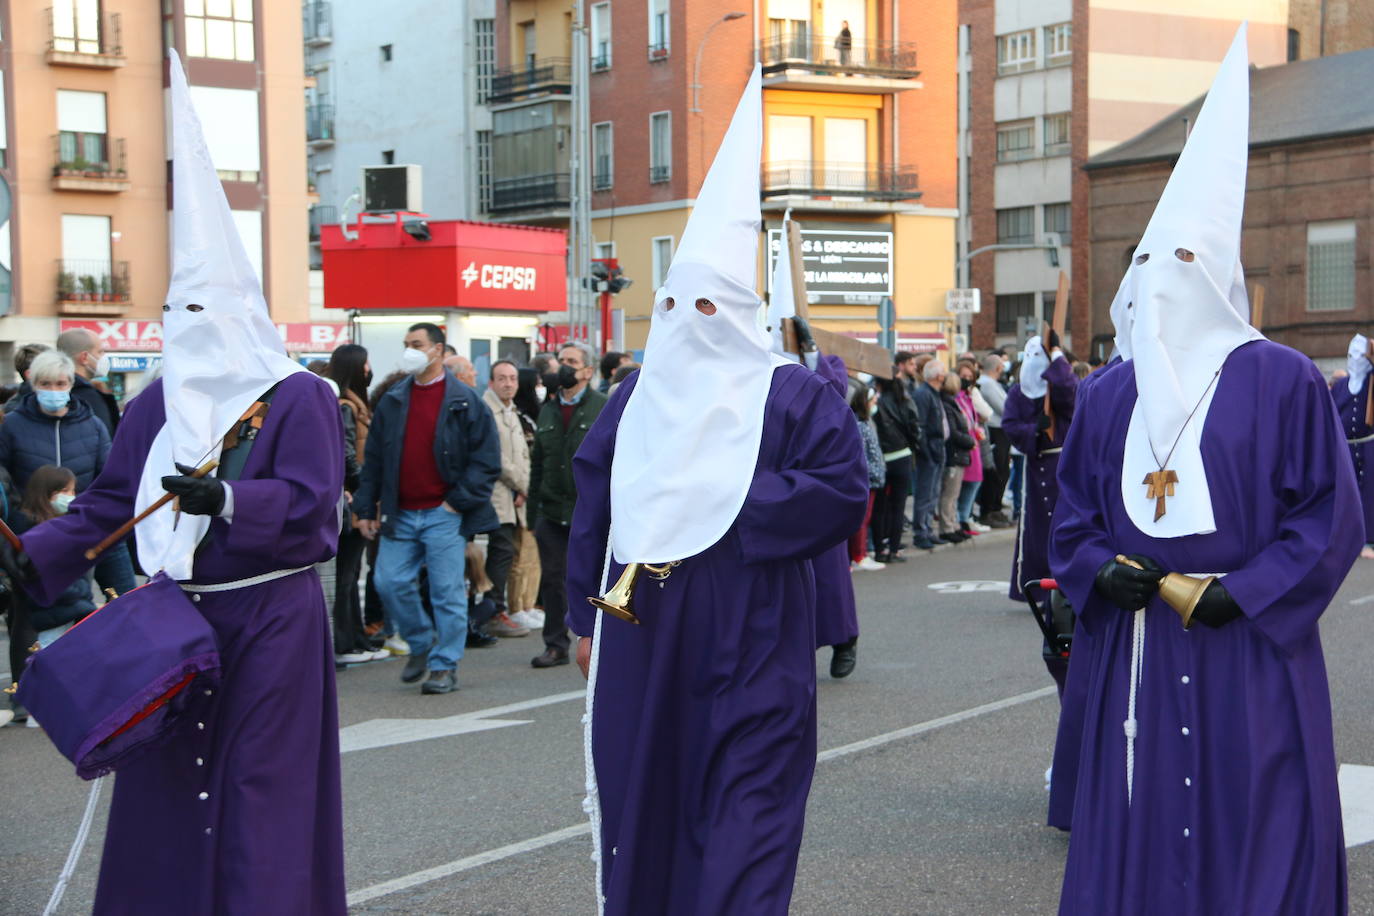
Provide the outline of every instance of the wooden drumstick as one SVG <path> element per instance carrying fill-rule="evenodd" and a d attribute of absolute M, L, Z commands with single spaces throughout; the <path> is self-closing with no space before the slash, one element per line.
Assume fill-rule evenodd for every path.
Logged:
<path fill-rule="evenodd" d="M 122 525 L 99 543 L 85 552 L 85 559 L 92 560 L 128 535 L 138 524 L 163 506 L 175 499 L 175 494 L 167 492 L 135 517 Z M 218 466 L 218 460 L 213 459 L 194 471 L 191 477 L 202 478 Z"/>
<path fill-rule="evenodd" d="M 0 535 L 9 543 L 16 553 L 23 552 L 23 546 L 21 540 L 9 526 L 0 518 Z"/>

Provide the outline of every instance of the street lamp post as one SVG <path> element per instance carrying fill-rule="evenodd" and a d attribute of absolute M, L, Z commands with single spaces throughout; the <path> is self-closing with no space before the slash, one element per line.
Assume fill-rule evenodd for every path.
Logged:
<path fill-rule="evenodd" d="M 699 105 L 700 79 L 700 70 L 703 52 L 707 41 L 715 28 L 725 22 L 745 18 L 746 14 L 738 11 L 733 11 L 727 13 L 709 26 L 698 45 L 695 61 L 693 82 L 692 86 L 693 92 L 693 103 L 690 111 L 700 114 L 701 110 Z"/>
<path fill-rule="evenodd" d="M 1058 233 L 1047 233 L 1043 242 L 1037 243 L 1005 243 L 985 245 L 972 250 L 956 260 L 956 276 L 964 289 L 969 285 L 968 271 L 969 263 L 974 256 L 989 251 L 1020 250 L 1046 250 L 1050 268 L 1059 268 L 1061 261 L 1062 239 Z M 968 339 L 970 336 L 969 315 L 959 315 L 960 332 Z M 1037 314 L 1038 319 L 1043 317 Z"/>

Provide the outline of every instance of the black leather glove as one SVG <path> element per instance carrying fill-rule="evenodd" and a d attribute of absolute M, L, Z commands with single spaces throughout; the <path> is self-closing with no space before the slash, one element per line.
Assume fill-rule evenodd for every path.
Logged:
<path fill-rule="evenodd" d="M 1042 413 L 1037 417 L 1036 426 L 1038 432 L 1047 432 L 1052 424 L 1051 418 L 1047 414 Z"/>
<path fill-rule="evenodd" d="M 1052 352 L 1055 349 L 1061 347 L 1061 342 L 1058 334 L 1052 327 L 1049 332 L 1048 340 L 1049 340 L 1048 350 Z"/>
<path fill-rule="evenodd" d="M 16 551 L 6 538 L 0 538 L 0 567 L 10 578 L 13 585 L 17 588 L 25 583 L 34 581 L 37 577 L 36 571 L 29 556 L 21 551 Z"/>
<path fill-rule="evenodd" d="M 1119 608 L 1126 611 L 1136 611 L 1144 607 L 1157 591 L 1164 572 L 1152 559 L 1139 555 L 1131 555 L 1126 558 L 1144 567 L 1139 569 L 1118 561 L 1114 558 L 1103 564 L 1096 574 L 1094 586 L 1097 593 Z"/>
<path fill-rule="evenodd" d="M 1191 620 L 1201 622 L 1212 628 L 1218 628 L 1243 615 L 1241 610 L 1220 580 L 1213 580 L 1204 591 L 1192 615 Z"/>
<path fill-rule="evenodd" d="M 196 470 L 178 463 L 176 467 L 182 475 L 163 476 L 162 483 L 165 490 L 178 496 L 180 510 L 189 514 L 199 515 L 216 516 L 223 510 L 225 499 L 224 485 L 219 479 L 207 477 L 197 478 L 192 476 Z"/>
<path fill-rule="evenodd" d="M 810 331 L 808 321 L 798 316 L 792 316 L 792 320 L 800 352 L 804 354 L 819 349 Z"/>

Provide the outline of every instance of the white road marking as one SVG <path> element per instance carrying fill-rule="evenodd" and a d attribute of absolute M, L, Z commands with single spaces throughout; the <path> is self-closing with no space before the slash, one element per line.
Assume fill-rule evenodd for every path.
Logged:
<path fill-rule="evenodd" d="M 1374 767 L 1361 765 L 1341 764 L 1338 771 L 1338 777 L 1346 848 L 1350 848 L 1374 841 Z"/>
<path fill-rule="evenodd" d="M 1350 600 L 1349 605 L 1360 605 L 1372 602 L 1374 602 L 1374 593 L 1360 598 Z"/>
<path fill-rule="evenodd" d="M 503 719 L 499 717 L 541 707 L 583 698 L 586 691 L 576 690 L 443 718 L 377 719 L 366 721 L 340 729 L 340 752 L 345 753 L 519 725 L 528 724 L 532 720 Z"/>
<path fill-rule="evenodd" d="M 927 588 L 941 594 L 964 594 L 978 592 L 1004 592 L 1008 589 L 1006 580 L 967 580 L 930 583 Z"/>
<path fill-rule="evenodd" d="M 497 861 L 519 855 L 590 833 L 590 824 L 582 823 L 548 833 L 384 882 L 350 893 L 346 901 L 350 907 Z M 819 763 L 847 756 L 984 715 L 1056 694 L 1056 687 L 1048 686 L 876 736 L 821 752 L 816 756 Z M 515 710 L 509 706 L 485 711 L 486 716 Z M 543 706 L 555 700 L 551 697 L 541 701 L 528 701 Z M 467 714 L 476 717 L 482 713 Z"/>

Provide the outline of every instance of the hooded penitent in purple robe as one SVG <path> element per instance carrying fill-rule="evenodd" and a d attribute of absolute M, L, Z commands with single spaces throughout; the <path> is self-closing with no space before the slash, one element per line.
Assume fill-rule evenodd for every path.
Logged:
<path fill-rule="evenodd" d="M 1358 395 L 1350 393 L 1346 378 L 1337 380 L 1330 390 L 1339 416 L 1342 434 L 1347 441 L 1360 493 L 1359 497 L 1366 533 L 1374 532 L 1374 428 L 1365 423 L 1366 409 L 1374 372 L 1366 374 Z"/>
<path fill-rule="evenodd" d="M 816 557 L 813 563 L 816 582 L 816 647 L 843 645 L 859 636 L 859 628 L 847 539 Z M 830 382 L 840 396 L 847 401 L 848 376 L 844 361 L 839 356 L 825 355 L 820 357 L 816 372 L 822 378 Z"/>
<path fill-rule="evenodd" d="M 867 475 L 853 413 L 828 383 L 800 365 L 774 369 L 765 409 L 758 461 L 745 503 L 727 533 L 705 552 L 682 561 L 663 583 L 642 577 L 634 598 L 639 626 L 603 614 L 591 708 L 591 748 L 599 810 L 603 912 L 620 916 L 691 914 L 781 916 L 788 911 L 816 751 L 815 650 L 816 589 L 810 562 L 861 526 L 867 502 Z M 593 634 L 596 613 L 583 596 L 600 594 L 610 518 L 610 476 L 618 425 L 627 400 L 639 380 L 638 373 L 622 384 L 590 430 L 573 463 L 578 495 L 568 557 L 569 627 L 581 636 Z M 607 581 L 615 581 L 623 567 L 612 562 Z"/>
<path fill-rule="evenodd" d="M 1088 680 L 1073 822 L 1060 914 L 1329 914 L 1346 912 L 1345 860 L 1328 688 L 1317 623 L 1361 547 L 1364 531 L 1346 446 L 1324 382 L 1310 360 L 1287 348 L 1258 339 L 1234 349 L 1225 360 L 1201 437 L 1201 451 L 1218 531 L 1159 540 L 1145 535 L 1131 522 L 1123 504 L 1121 475 L 1127 427 L 1136 401 L 1135 370 L 1130 362 L 1104 371 L 1083 396 L 1060 466 L 1060 494 L 1051 549 L 1052 566 L 1093 643 L 1093 652 L 1073 658 Z M 1133 615 L 1110 604 L 1093 589 L 1096 571 L 1117 554 L 1144 554 L 1169 572 L 1227 574 L 1221 581 L 1244 615 L 1216 629 L 1200 623 L 1185 631 L 1177 613 L 1155 596 L 1146 609 L 1142 667 L 1137 688 L 1131 795 L 1128 802 L 1125 722 L 1130 701 Z"/>
<path fill-rule="evenodd" d="M 1037 424 L 1044 411 L 1043 399 L 1032 400 L 1022 393 L 1019 383 L 1011 386 L 1004 407 L 1002 428 L 1013 446 L 1025 455 L 1022 512 L 1016 535 L 1009 595 L 1012 600 L 1023 601 L 1022 583 L 1050 576 L 1047 554 L 1051 522 L 1058 494 L 1056 475 L 1059 455 L 1074 417 L 1075 396 L 1078 380 L 1066 358 L 1059 357 L 1052 360 L 1048 369 L 1041 376 L 1047 382 L 1055 417 L 1055 439 L 1050 442 L 1047 432 L 1040 431 Z"/>
<path fill-rule="evenodd" d="M 232 521 L 215 518 L 193 566 L 193 584 L 224 583 L 300 567 L 294 575 L 228 591 L 191 593 L 192 602 L 216 632 L 222 663 L 222 683 L 200 729 L 171 740 L 117 771 L 96 898 L 97 915 L 160 916 L 164 914 L 239 914 L 295 916 L 345 913 L 337 711 L 328 620 L 319 581 L 311 566 L 336 552 L 343 471 L 341 417 L 329 388 L 315 376 L 301 372 L 282 380 L 240 478 L 227 484 L 233 492 Z M 157 380 L 128 406 L 102 474 L 72 504 L 67 514 L 32 529 L 22 540 L 40 578 L 29 590 L 46 603 L 90 566 L 83 552 L 131 517 L 148 447 L 164 423 L 162 382 Z"/>

